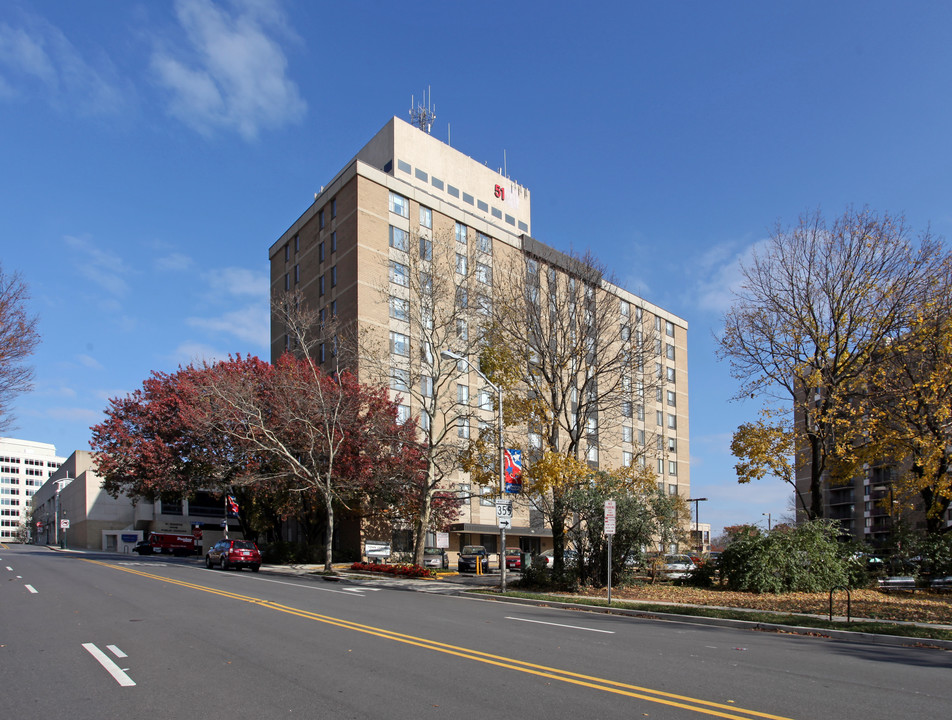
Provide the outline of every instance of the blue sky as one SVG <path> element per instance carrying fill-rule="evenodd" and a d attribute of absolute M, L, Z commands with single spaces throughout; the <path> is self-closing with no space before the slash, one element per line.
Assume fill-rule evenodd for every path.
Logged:
<path fill-rule="evenodd" d="M 853 204 L 905 215 L 912 228 L 952 237 L 952 43 L 952 5 L 932 2 L 688 2 L 524 3 L 229 1 L 6 0 L 0 6 L 0 257 L 6 272 L 19 271 L 28 284 L 43 341 L 34 357 L 36 388 L 17 402 L 14 437 L 54 443 L 62 456 L 88 447 L 90 425 L 100 420 L 108 398 L 134 390 L 151 371 L 238 352 L 268 356 L 267 248 L 310 204 L 313 196 L 393 114 L 406 120 L 411 98 L 431 87 L 438 117 L 432 134 L 477 159 L 501 168 L 532 192 L 534 237 L 562 250 L 591 250 L 610 264 L 620 284 L 689 321 L 692 497 L 705 496 L 700 519 L 715 526 L 776 518 L 787 511 L 789 494 L 778 480 L 738 486 L 729 449 L 731 431 L 756 415 L 757 405 L 730 403 L 735 386 L 713 343 L 737 276 L 737 263 L 779 223 L 790 226 L 802 212 L 820 209 L 831 218 Z"/>

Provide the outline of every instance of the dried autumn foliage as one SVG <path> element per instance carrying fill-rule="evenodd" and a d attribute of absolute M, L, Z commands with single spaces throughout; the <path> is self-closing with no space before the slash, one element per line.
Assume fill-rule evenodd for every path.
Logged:
<path fill-rule="evenodd" d="M 18 273 L 6 274 L 0 264 L 0 431 L 8 429 L 12 423 L 11 404 L 16 396 L 32 388 L 33 368 L 24 362 L 32 353 L 39 342 L 39 335 L 36 328 L 37 318 L 28 314 L 26 304 L 29 298 L 27 287 Z"/>
<path fill-rule="evenodd" d="M 810 476 L 808 517 L 821 518 L 824 512 L 821 484 L 824 474 L 837 471 L 837 453 L 850 450 L 861 438 L 855 399 L 859 387 L 887 349 L 909 327 L 910 315 L 935 279 L 941 275 L 945 252 L 940 241 L 925 232 L 914 242 L 903 218 L 850 208 L 828 224 L 819 212 L 801 217 L 799 223 L 791 229 L 780 227 L 741 269 L 742 278 L 719 339 L 719 356 L 730 361 L 732 375 L 740 382 L 736 398 L 762 397 L 766 406 L 774 406 L 777 400 L 794 409 L 796 446 L 803 454 Z"/>

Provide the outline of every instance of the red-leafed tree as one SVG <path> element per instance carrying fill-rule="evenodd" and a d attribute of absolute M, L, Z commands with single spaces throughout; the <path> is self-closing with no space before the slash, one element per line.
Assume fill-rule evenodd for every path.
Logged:
<path fill-rule="evenodd" d="M 362 385 L 349 373 L 327 376 L 310 360 L 285 353 L 267 373 L 249 372 L 246 362 L 239 359 L 216 364 L 202 374 L 199 393 L 204 422 L 210 433 L 222 433 L 271 470 L 271 479 L 279 479 L 293 492 L 316 494 L 325 507 L 325 571 L 331 571 L 335 504 L 347 506 L 368 497 L 399 502 L 415 484 L 423 469 L 412 443 L 414 428 L 411 423 L 398 425 L 396 405 L 389 399 L 387 389 Z"/>
<path fill-rule="evenodd" d="M 188 367 L 171 374 L 155 372 L 144 382 L 141 388 L 126 396 L 111 399 L 103 422 L 92 427 L 91 445 L 98 473 L 104 478 L 103 488 L 113 496 L 144 497 L 152 501 L 161 496 L 181 497 L 199 490 L 222 489 L 255 472 L 256 461 L 231 442 L 227 434 L 208 434 L 196 416 L 199 380 L 204 370 Z"/>

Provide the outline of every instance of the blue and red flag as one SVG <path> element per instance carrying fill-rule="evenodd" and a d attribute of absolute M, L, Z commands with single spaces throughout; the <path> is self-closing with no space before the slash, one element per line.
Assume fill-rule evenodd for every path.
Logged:
<path fill-rule="evenodd" d="M 239 513 L 239 507 L 233 496 L 229 495 L 226 498 L 226 505 L 227 513 L 231 516 L 238 517 Z"/>
<path fill-rule="evenodd" d="M 522 492 L 522 451 L 517 449 L 508 449 L 504 451 L 504 467 L 505 493 L 515 494 Z"/>

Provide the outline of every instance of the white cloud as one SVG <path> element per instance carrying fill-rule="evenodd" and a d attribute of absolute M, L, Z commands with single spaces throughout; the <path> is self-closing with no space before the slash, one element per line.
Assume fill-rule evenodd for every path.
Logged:
<path fill-rule="evenodd" d="M 269 310 L 266 305 L 250 305 L 243 309 L 232 311 L 218 317 L 210 318 L 191 317 L 186 320 L 188 325 L 216 333 L 230 335 L 252 345 L 254 350 L 260 351 L 268 348 L 270 344 L 270 321 Z"/>
<path fill-rule="evenodd" d="M 199 365 L 203 363 L 213 363 L 218 360 L 225 360 L 230 356 L 228 352 L 204 344 L 191 342 L 185 342 L 176 347 L 170 359 L 173 364 L 184 366 L 194 364 Z"/>
<path fill-rule="evenodd" d="M 46 411 L 45 415 L 50 418 L 56 420 L 64 420 L 72 422 L 80 422 L 88 424 L 92 424 L 100 421 L 102 417 L 102 410 L 92 410 L 85 408 L 69 408 L 61 407 L 59 408 L 51 408 Z"/>
<path fill-rule="evenodd" d="M 0 97 L 15 98 L 37 94 L 58 110 L 92 116 L 112 115 L 126 105 L 132 90 L 119 80 L 111 61 L 102 53 L 98 54 L 95 64 L 89 62 L 63 32 L 45 20 L 35 16 L 24 16 L 21 25 L 0 24 Z"/>
<path fill-rule="evenodd" d="M 129 289 L 125 278 L 131 276 L 131 270 L 118 255 L 101 249 L 84 239 L 70 236 L 66 236 L 64 240 L 68 246 L 83 258 L 78 264 L 79 273 L 96 286 L 110 294 L 117 297 L 126 295 Z"/>
<path fill-rule="evenodd" d="M 172 253 L 156 260 L 156 268 L 160 271 L 183 271 L 189 269 L 193 264 L 192 258 L 181 253 Z"/>
<path fill-rule="evenodd" d="M 96 359 L 86 354 L 80 354 L 76 356 L 77 361 L 85 367 L 90 369 L 99 370 L 103 369 L 103 365 Z"/>
<path fill-rule="evenodd" d="M 47 383 L 37 386 L 34 394 L 43 397 L 64 398 L 71 399 L 76 397 L 77 393 L 73 388 L 66 385 L 55 385 Z"/>
<path fill-rule="evenodd" d="M 740 247 L 735 243 L 725 243 L 713 246 L 693 261 L 690 274 L 696 277 L 694 295 L 694 302 L 699 309 L 716 314 L 726 313 L 730 308 L 734 299 L 734 292 L 739 289 L 744 280 L 741 270 L 741 265 L 750 265 L 753 254 L 768 240 L 762 240 Z"/>
<path fill-rule="evenodd" d="M 266 300 L 269 296 L 269 279 L 266 273 L 258 273 L 244 268 L 230 267 L 210 271 L 203 276 L 208 288 L 217 297 L 223 295 L 251 297 Z"/>
<path fill-rule="evenodd" d="M 104 389 L 94 390 L 92 394 L 94 397 L 106 403 L 114 398 L 123 398 L 131 394 L 135 390 L 123 389 L 116 389 L 108 390 Z"/>
<path fill-rule="evenodd" d="M 154 51 L 151 64 L 158 80 L 171 94 L 170 114 L 205 135 L 219 128 L 234 129 L 246 139 L 255 139 L 262 128 L 276 128 L 301 119 L 307 109 L 296 85 L 287 75 L 287 59 L 282 49 L 289 39 L 297 41 L 297 37 L 275 4 L 260 2 L 232 3 L 230 12 L 208 0 L 177 0 L 176 16 L 185 33 L 184 44 L 174 48 L 163 44 Z"/>

